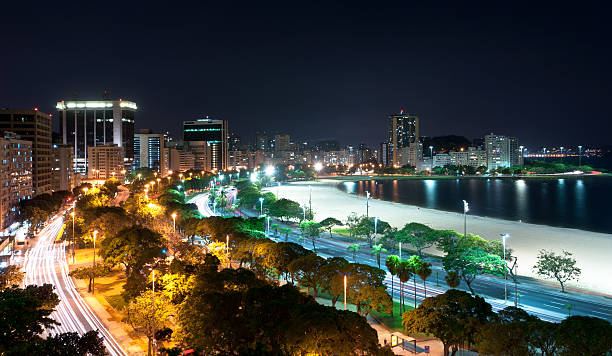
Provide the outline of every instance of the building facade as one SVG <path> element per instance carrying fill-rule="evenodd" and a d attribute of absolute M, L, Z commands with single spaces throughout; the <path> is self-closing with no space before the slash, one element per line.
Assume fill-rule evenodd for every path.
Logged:
<path fill-rule="evenodd" d="M 124 150 L 123 148 L 113 144 L 108 144 L 102 145 L 88 147 L 88 159 L 87 166 L 89 167 L 87 175 L 88 179 L 101 180 L 105 180 L 111 178 L 116 178 L 123 181 L 126 172 L 124 162 Z"/>
<path fill-rule="evenodd" d="M 477 168 L 483 166 L 488 166 L 487 151 L 473 147 L 468 147 L 468 150 L 454 151 L 449 151 L 450 160 L 450 164 L 456 166 L 471 166 Z"/>
<path fill-rule="evenodd" d="M 170 169 L 176 172 L 183 172 L 189 170 L 193 170 L 195 167 L 195 157 L 193 153 L 180 150 L 176 148 L 168 148 L 169 163 Z"/>
<path fill-rule="evenodd" d="M 493 169 L 510 167 L 513 166 L 523 166 L 523 159 L 520 146 L 517 138 L 512 137 L 495 135 L 491 134 L 492 135 L 486 135 L 484 139 L 485 148 L 487 156 L 487 166 L 489 170 Z"/>
<path fill-rule="evenodd" d="M 18 205 L 21 200 L 28 199 L 33 196 L 33 151 L 32 142 L 18 139 L 8 134 L 4 137 L 0 138 L 0 228 L 5 229 L 13 223 L 18 212 Z"/>
<path fill-rule="evenodd" d="M 15 134 L 23 140 L 32 142 L 32 176 L 33 180 L 32 187 L 34 196 L 42 194 L 50 194 L 52 190 L 52 126 L 51 115 L 41 112 L 36 109 L 32 110 L 3 110 L 0 110 L 0 132 L 11 132 Z"/>
<path fill-rule="evenodd" d="M 134 135 L 134 154 L 133 167 L 134 169 L 143 168 L 148 168 L 154 171 L 161 173 L 162 176 L 166 176 L 169 168 L 169 162 L 168 151 L 166 145 L 166 135 L 164 134 L 152 133 L 151 130 L 141 130 Z"/>
<path fill-rule="evenodd" d="M 53 163 L 52 168 L 53 172 L 52 177 L 52 187 L 53 191 L 63 191 L 67 190 L 70 191 L 75 185 L 73 172 L 74 152 L 71 146 L 59 144 L 54 144 L 52 149 L 53 157 Z"/>
<path fill-rule="evenodd" d="M 412 143 L 418 142 L 419 138 L 419 119 L 416 115 L 408 114 L 404 114 L 403 111 L 399 114 L 389 115 L 388 120 L 387 138 L 389 161 L 390 165 L 397 167 L 402 167 L 402 148 L 408 147 Z"/>
<path fill-rule="evenodd" d="M 70 145 L 74 150 L 74 172 L 88 176 L 88 148 L 100 145 L 114 144 L 124 150 L 124 165 L 125 169 L 131 169 L 134 156 L 134 133 L 135 113 L 137 109 L 136 103 L 119 99 L 119 100 L 85 101 L 59 101 L 56 105 L 59 115 L 60 133 L 63 144 Z"/>
<path fill-rule="evenodd" d="M 191 121 L 187 121 L 183 122 L 183 138 L 186 150 L 193 153 L 195 160 L 195 169 L 207 171 L 219 171 L 227 169 L 229 156 L 228 149 L 228 121 L 212 119 L 208 118 Z"/>

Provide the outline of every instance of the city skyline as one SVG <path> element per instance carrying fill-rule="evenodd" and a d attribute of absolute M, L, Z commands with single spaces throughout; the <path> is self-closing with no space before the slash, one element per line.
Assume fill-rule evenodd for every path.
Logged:
<path fill-rule="evenodd" d="M 79 100 L 98 100 L 106 89 L 112 98 L 127 98 L 139 103 L 139 127 L 179 134 L 181 122 L 207 115 L 229 121 L 242 138 L 258 130 L 299 133 L 314 140 L 335 138 L 342 142 L 364 142 L 373 147 L 385 138 L 384 124 L 387 116 L 404 109 L 421 117 L 423 133 L 428 136 L 459 134 L 471 139 L 492 132 L 518 137 L 528 145 L 549 145 L 608 144 L 605 96 L 610 90 L 608 64 L 611 54 L 606 42 L 609 32 L 597 7 L 560 8 L 481 7 L 477 9 L 401 7 L 373 10 L 356 3 L 349 9 L 337 5 L 279 8 L 205 6 L 190 13 L 207 13 L 202 20 L 177 9 L 164 12 L 149 8 L 138 9 L 129 24 L 109 24 L 102 30 L 84 27 L 72 32 L 67 23 L 77 25 L 106 19 L 107 9 L 80 18 L 57 8 L 39 12 L 57 19 L 55 28 L 47 28 L 39 15 L 34 14 L 34 25 L 25 28 L 2 24 L 3 33 L 10 38 L 5 50 L 16 55 L 3 58 L 6 67 L 11 68 L 0 91 L 0 107 L 25 108 L 37 107 L 53 114 L 53 103 L 76 92 Z M 26 43 L 38 45 L 48 60 L 34 62 Z M 78 56 L 70 55 L 70 43 L 81 43 L 89 46 Z M 49 84 L 33 89 L 23 84 L 36 78 Z M 410 14 L 409 21 L 395 21 L 397 13 Z M 107 42 L 106 38 L 123 38 L 127 40 Z M 165 26 L 156 27 L 160 18 L 165 19 Z M 230 19 L 233 26 L 223 26 Z"/>

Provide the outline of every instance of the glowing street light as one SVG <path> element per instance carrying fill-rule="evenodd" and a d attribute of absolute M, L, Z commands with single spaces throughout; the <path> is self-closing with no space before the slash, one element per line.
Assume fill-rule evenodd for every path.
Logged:
<path fill-rule="evenodd" d="M 369 217 L 369 203 L 370 195 L 369 191 L 366 191 L 366 217 Z"/>
<path fill-rule="evenodd" d="M 84 187 L 83 189 L 82 187 L 82 190 L 86 195 L 89 189 L 88 187 Z"/>
<path fill-rule="evenodd" d="M 273 166 L 267 166 L 265 170 L 265 175 L 269 177 L 273 175 L 274 175 L 275 171 L 275 167 Z"/>
<path fill-rule="evenodd" d="M 463 200 L 464 210 L 464 236 L 467 236 L 467 214 L 469 211 L 469 207 L 468 202 L 465 201 L 467 200 Z"/>
<path fill-rule="evenodd" d="M 579 151 L 579 167 L 581 167 L 581 163 L 582 151 L 583 146 L 579 145 L 578 147 Z"/>
<path fill-rule="evenodd" d="M 176 231 L 176 219 L 177 215 L 175 211 L 174 213 L 171 214 L 171 216 L 173 219 L 173 233 L 177 232 Z"/>
<path fill-rule="evenodd" d="M 344 286 L 344 310 L 348 309 L 347 308 L 347 274 L 344 274 L 343 282 Z"/>
<path fill-rule="evenodd" d="M 259 198 L 260 206 L 260 215 L 263 215 L 263 206 L 264 198 L 262 197 Z"/>
<path fill-rule="evenodd" d="M 323 166 L 321 162 L 317 162 L 314 164 L 314 168 L 316 172 L 318 172 L 322 170 L 323 168 Z"/>

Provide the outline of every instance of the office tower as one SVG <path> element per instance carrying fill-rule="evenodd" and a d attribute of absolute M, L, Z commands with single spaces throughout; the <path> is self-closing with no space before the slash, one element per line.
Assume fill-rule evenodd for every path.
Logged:
<path fill-rule="evenodd" d="M 373 154 L 371 150 L 366 144 L 362 143 L 360 143 L 357 148 L 357 150 L 356 163 L 359 164 L 367 162 L 370 162 L 373 158 Z"/>
<path fill-rule="evenodd" d="M 111 178 L 116 178 L 123 181 L 126 172 L 124 162 L 124 149 L 114 144 L 103 145 L 91 146 L 87 148 L 88 152 L 87 153 L 88 179 L 105 180 Z"/>
<path fill-rule="evenodd" d="M 225 120 L 218 120 L 207 118 L 193 121 L 187 121 L 183 122 L 183 138 L 186 151 L 192 152 L 195 157 L 195 169 L 207 171 L 219 171 L 227 169 L 228 159 L 228 122 Z"/>
<path fill-rule="evenodd" d="M 152 133 L 152 131 L 144 128 L 134 135 L 134 156 L 133 167 L 134 169 L 143 168 L 148 168 L 157 172 L 161 173 L 162 176 L 166 176 L 169 168 L 168 160 L 169 160 L 166 144 L 167 138 L 165 134 L 157 133 Z"/>
<path fill-rule="evenodd" d="M 38 111 L 38 109 L 30 110 L 3 110 L 0 110 L 0 131 L 15 133 L 20 139 L 32 142 L 32 161 L 33 195 L 48 194 L 52 193 L 52 128 L 51 115 Z"/>
<path fill-rule="evenodd" d="M 88 148 L 100 145 L 112 144 L 124 149 L 124 165 L 125 169 L 131 169 L 134 156 L 134 124 L 137 105 L 133 102 L 120 99 L 118 100 L 85 101 L 63 101 L 57 102 L 56 107 L 59 113 L 60 133 L 63 144 L 69 145 L 74 148 L 74 172 L 84 175 L 88 173 L 87 161 Z"/>
<path fill-rule="evenodd" d="M 255 141 L 253 147 L 255 151 L 261 150 L 262 151 L 266 151 L 268 147 L 268 140 L 267 136 L 265 132 L 256 132 L 255 137 Z"/>
<path fill-rule="evenodd" d="M 391 165 L 391 161 L 389 155 L 389 146 L 388 142 L 382 142 L 380 145 L 378 157 L 378 162 L 384 167 L 392 166 Z"/>
<path fill-rule="evenodd" d="M 398 156 L 400 161 L 396 163 L 396 166 L 401 167 L 406 166 L 415 167 L 419 167 L 419 162 L 423 161 L 423 144 L 419 141 L 410 143 L 408 146 L 401 148 Z"/>
<path fill-rule="evenodd" d="M 52 187 L 53 191 L 70 191 L 75 186 L 73 174 L 74 151 L 72 146 L 60 144 L 53 144 L 52 149 L 52 153 L 53 157 L 52 162 L 52 168 L 53 172 L 52 177 Z"/>
<path fill-rule="evenodd" d="M 291 144 L 290 136 L 289 134 L 276 134 L 274 138 L 275 139 L 275 143 L 274 150 L 277 152 L 282 152 L 289 151 L 291 148 L 290 142 Z"/>
<path fill-rule="evenodd" d="M 195 166 L 195 157 L 192 152 L 187 152 L 180 150 L 176 148 L 171 148 L 167 151 L 169 151 L 169 168 L 175 172 L 183 172 L 189 170 L 193 170 Z"/>
<path fill-rule="evenodd" d="M 388 116 L 388 126 L 387 139 L 389 154 L 390 165 L 397 167 L 402 167 L 402 148 L 408 147 L 412 143 L 418 142 L 419 138 L 419 119 L 416 115 L 408 114 L 404 114 L 402 110 L 400 114 L 396 114 Z"/>
<path fill-rule="evenodd" d="M 518 166 L 522 165 L 522 156 L 520 153 L 520 148 L 518 139 L 511 137 L 491 134 L 485 136 L 485 148 L 487 155 L 487 166 L 489 170 L 499 168 L 504 168 L 518 165 Z"/>
<path fill-rule="evenodd" d="M 32 198 L 33 193 L 33 177 L 32 173 L 33 169 L 33 153 L 32 142 L 24 140 L 17 139 L 15 134 L 7 132 L 4 136 L 0 138 L 0 155 L 2 158 L 0 161 L 0 228 L 5 229 L 13 223 L 18 212 L 18 205 L 21 200 Z"/>
<path fill-rule="evenodd" d="M 228 143 L 228 150 L 231 151 L 236 151 L 241 150 L 241 141 L 240 136 L 239 136 L 235 133 L 231 133 L 229 134 Z"/>

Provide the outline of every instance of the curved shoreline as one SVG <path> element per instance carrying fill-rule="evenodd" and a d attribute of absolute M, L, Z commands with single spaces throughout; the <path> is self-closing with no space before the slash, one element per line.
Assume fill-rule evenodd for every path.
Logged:
<path fill-rule="evenodd" d="M 507 233 L 511 236 L 507 243 L 508 248 L 513 250 L 518 259 L 518 273 L 526 276 L 537 277 L 532 271 L 539 249 L 553 250 L 558 253 L 565 250 L 573 253 L 582 272 L 580 280 L 569 284 L 581 288 L 612 294 L 612 278 L 609 278 L 608 271 L 612 270 L 612 259 L 609 255 L 612 250 L 612 235 L 575 229 L 525 223 L 500 219 L 467 215 L 467 231 L 489 240 L 499 239 L 500 234 Z M 365 215 L 366 206 L 364 197 L 355 194 L 345 193 L 336 187 L 338 180 L 303 182 L 292 183 L 268 189 L 282 198 L 284 197 L 307 204 L 309 199 L 309 184 L 312 188 L 312 206 L 315 213 L 315 220 L 319 221 L 327 217 L 332 216 L 342 221 L 352 212 Z M 436 229 L 448 229 L 463 232 L 463 214 L 433 209 L 376 199 L 369 199 L 370 215 L 380 217 L 395 227 L 400 227 L 409 222 L 420 222 Z M 434 254 L 441 254 L 435 248 L 427 252 Z"/>

